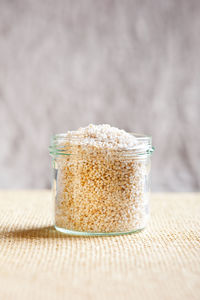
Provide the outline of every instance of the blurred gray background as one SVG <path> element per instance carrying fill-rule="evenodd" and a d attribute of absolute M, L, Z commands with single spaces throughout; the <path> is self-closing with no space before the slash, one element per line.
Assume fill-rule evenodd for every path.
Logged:
<path fill-rule="evenodd" d="M 49 140 L 53 133 L 65 132 L 92 123 L 107 123 L 129 131 L 149 134 L 153 136 L 153 143 L 156 148 L 153 158 L 152 173 L 152 191 L 197 191 L 200 187 L 200 140 L 199 136 L 200 102 L 200 0 L 145 0 L 141 1 L 103 0 L 90 1 L 48 0 L 0 0 L 0 188 L 50 188 L 50 159 L 48 153 Z"/>

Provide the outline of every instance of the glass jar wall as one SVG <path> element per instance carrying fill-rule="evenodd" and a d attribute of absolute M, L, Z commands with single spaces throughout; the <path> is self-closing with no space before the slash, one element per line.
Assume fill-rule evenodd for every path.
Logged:
<path fill-rule="evenodd" d="M 149 215 L 149 185 L 151 155 L 153 151 L 150 137 L 134 134 L 138 141 L 138 145 L 133 149 L 117 150 L 105 148 L 97 148 L 90 145 L 82 145 L 79 140 L 75 138 L 71 142 L 65 134 L 60 134 L 53 137 L 50 148 L 50 153 L 52 157 L 53 173 L 53 184 L 52 184 L 55 206 L 55 228 L 62 232 L 75 235 L 107 235 L 122 234 L 136 232 L 142 229 L 146 226 Z"/>

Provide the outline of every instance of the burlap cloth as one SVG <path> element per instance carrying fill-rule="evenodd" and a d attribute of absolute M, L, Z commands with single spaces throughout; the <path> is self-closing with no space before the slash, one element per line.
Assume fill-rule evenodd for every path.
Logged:
<path fill-rule="evenodd" d="M 0 240 L 0 299 L 71 299 L 109 299 L 113 300 L 120 299 L 140 299 L 145 300 L 156 299 L 200 299 L 200 245 L 199 241 L 200 225 L 200 194 L 153 194 L 151 201 L 151 220 L 147 229 L 140 233 L 122 236 L 108 237 L 93 237 L 89 238 L 68 236 L 57 233 L 52 226 L 52 206 L 51 195 L 49 191 L 1 191 L 0 196 L 0 223 L 1 227 Z"/>

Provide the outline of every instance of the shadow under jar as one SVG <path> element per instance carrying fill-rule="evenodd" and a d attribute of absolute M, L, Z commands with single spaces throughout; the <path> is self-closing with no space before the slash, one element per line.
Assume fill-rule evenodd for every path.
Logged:
<path fill-rule="evenodd" d="M 154 150 L 152 146 L 152 142 L 151 137 L 136 134 L 132 134 L 137 138 L 138 144 L 133 149 L 117 150 L 106 148 L 98 148 L 91 145 L 87 145 L 81 144 L 80 138 L 68 139 L 64 133 L 53 136 L 49 150 L 52 157 L 53 175 L 52 187 L 55 206 L 55 228 L 64 233 L 75 235 L 113 235 L 131 233 L 142 230 L 146 226 L 149 215 L 149 182 L 151 155 Z"/>

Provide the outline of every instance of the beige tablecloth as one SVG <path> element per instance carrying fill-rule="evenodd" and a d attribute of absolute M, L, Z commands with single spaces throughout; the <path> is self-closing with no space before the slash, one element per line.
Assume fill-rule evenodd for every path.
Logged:
<path fill-rule="evenodd" d="M 0 198 L 0 296 L 0 300 L 13 299 L 68 299 L 72 300 L 81 299 L 109 299 L 113 300 L 122 299 L 162 300 L 169 299 L 200 299 L 200 194 L 153 194 L 151 201 L 151 220 L 147 229 L 139 233 L 130 235 L 109 237 L 74 237 L 63 235 L 55 231 L 52 226 L 52 206 L 51 195 L 49 191 L 0 191 Z"/>

